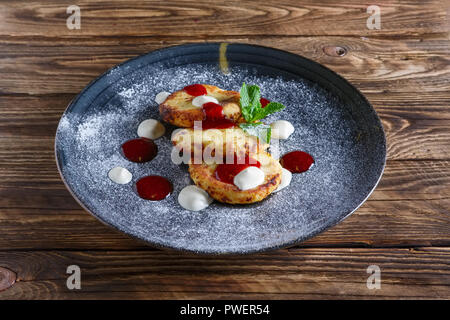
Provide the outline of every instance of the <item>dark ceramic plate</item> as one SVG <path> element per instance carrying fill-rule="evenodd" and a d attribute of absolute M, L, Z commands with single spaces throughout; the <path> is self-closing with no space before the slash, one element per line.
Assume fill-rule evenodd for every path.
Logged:
<path fill-rule="evenodd" d="M 240 44 L 206 44 L 202 43 L 172 47 L 152 52 L 128 61 L 110 70 L 87 86 L 68 107 L 59 124 L 55 144 L 58 167 L 68 188 L 83 207 L 105 223 L 156 246 L 202 253 L 248 253 L 294 245 L 323 231 L 347 217 L 365 201 L 377 184 L 384 170 L 386 152 L 385 137 L 379 118 L 367 100 L 347 81 L 330 70 L 304 57 L 271 48 Z M 153 161 L 143 164 L 132 163 L 123 158 L 119 152 L 122 142 L 135 137 L 138 124 L 146 118 L 159 119 L 158 107 L 153 98 L 160 91 L 172 92 L 192 83 L 208 83 L 230 90 L 238 90 L 243 82 L 260 85 L 264 97 L 285 104 L 287 108 L 266 120 L 286 119 L 293 123 L 296 130 L 290 138 L 280 142 L 281 154 L 300 149 L 314 156 L 316 164 L 304 174 L 295 174 L 289 187 L 256 204 L 243 206 L 226 205 L 215 202 L 205 210 L 198 212 L 189 212 L 178 206 L 177 197 L 181 189 L 192 182 L 184 165 L 174 165 L 170 159 L 170 135 L 174 128 L 166 125 L 166 135 L 156 141 L 160 152 Z M 174 186 L 174 193 L 163 201 L 153 202 L 141 199 L 133 192 L 133 185 L 139 178 L 151 174 L 158 174 L 170 179 Z M 134 176 L 129 185 L 116 185 L 108 179 L 107 172 L 114 166 L 125 166 Z"/>

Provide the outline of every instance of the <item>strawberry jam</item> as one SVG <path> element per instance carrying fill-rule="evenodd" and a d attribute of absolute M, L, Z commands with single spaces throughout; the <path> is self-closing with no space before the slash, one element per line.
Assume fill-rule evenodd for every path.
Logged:
<path fill-rule="evenodd" d="M 224 163 L 217 166 L 215 171 L 215 175 L 218 180 L 225 183 L 234 184 L 234 177 L 242 171 L 247 168 L 251 166 L 256 166 L 254 167 L 260 168 L 261 166 L 260 162 L 246 155 L 244 159 L 240 158 L 238 159 L 237 155 L 235 155 L 234 160 L 232 164 Z"/>
<path fill-rule="evenodd" d="M 220 129 L 224 129 L 231 128 L 235 126 L 234 122 L 230 120 L 225 118 L 223 111 L 223 107 L 220 105 L 213 102 L 209 102 L 202 105 L 204 115 L 204 119 L 202 122 L 202 129 L 206 130 L 207 129 L 213 129 L 211 128 Z"/>
<path fill-rule="evenodd" d="M 208 94 L 206 89 L 203 85 L 199 84 L 194 84 L 184 87 L 183 89 L 185 92 L 193 96 L 199 96 Z"/>
<path fill-rule="evenodd" d="M 223 110 L 222 106 L 213 102 L 209 102 L 202 105 L 203 112 L 205 117 L 205 119 L 214 120 L 219 120 L 224 118 Z"/>
<path fill-rule="evenodd" d="M 284 155 L 281 159 L 280 162 L 283 167 L 293 173 L 301 173 L 307 171 L 315 162 L 313 157 L 309 154 L 305 152 L 301 151 L 294 151 Z"/>
<path fill-rule="evenodd" d="M 267 106 L 267 104 L 271 103 L 270 102 L 269 100 L 264 98 L 260 98 L 261 107 L 263 108 Z"/>
<path fill-rule="evenodd" d="M 133 139 L 126 142 L 122 145 L 122 153 L 129 161 L 141 163 L 143 162 L 147 162 L 151 160 L 156 156 L 157 152 L 157 147 L 153 140 L 145 138 L 136 138 L 138 139 Z"/>
<path fill-rule="evenodd" d="M 136 190 L 139 196 L 144 199 L 148 200 L 157 201 L 165 199 L 172 191 L 173 189 L 172 185 L 166 178 L 159 176 L 154 175 L 150 175 L 142 178 L 137 181 L 136 186 Z"/>

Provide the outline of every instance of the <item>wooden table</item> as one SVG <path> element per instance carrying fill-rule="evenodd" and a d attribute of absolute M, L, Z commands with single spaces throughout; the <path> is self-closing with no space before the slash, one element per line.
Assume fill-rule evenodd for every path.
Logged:
<path fill-rule="evenodd" d="M 33 299 L 120 298 L 129 299 L 202 298 L 257 299 L 350 298 L 450 298 L 450 3 L 444 0 L 414 1 L 375 1 L 381 9 L 381 30 L 367 28 L 367 8 L 374 1 L 344 0 L 314 1 L 277 0 L 212 2 L 208 0 L 178 1 L 25 1 L 7 0 L 0 3 L 0 268 L 0 283 L 4 288 L 15 279 L 15 284 L 0 292 L 0 299 Z M 305 56 L 325 65 L 345 77 L 366 95 L 382 119 L 388 142 L 388 162 L 382 181 L 370 198 L 356 213 L 335 227 L 297 247 L 248 256 L 212 257 L 190 255 L 153 249 L 102 224 L 81 208 L 65 188 L 56 169 L 53 147 L 58 120 L 68 104 L 83 87 L 107 69 L 139 54 L 171 45 L 204 41 L 253 43 L 279 48 Z M 81 269 L 81 290 L 69 290 L 66 286 L 66 267 L 77 264 Z M 66 7 L 76 3 L 81 9 L 81 29 L 68 30 Z M 368 265 L 378 265 L 381 270 L 381 288 L 371 290 L 366 286 Z"/>

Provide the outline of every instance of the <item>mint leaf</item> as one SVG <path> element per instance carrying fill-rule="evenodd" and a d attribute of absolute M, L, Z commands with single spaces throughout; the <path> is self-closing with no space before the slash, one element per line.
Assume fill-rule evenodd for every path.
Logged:
<path fill-rule="evenodd" d="M 258 139 L 262 140 L 265 143 L 270 143 L 271 135 L 271 127 L 268 125 L 262 123 L 262 122 L 259 122 L 255 123 L 242 123 L 239 125 L 241 129 L 243 129 L 247 134 L 258 137 Z"/>
<path fill-rule="evenodd" d="M 242 108 L 245 108 L 251 105 L 247 84 L 243 83 L 241 88 L 240 91 L 240 103 Z"/>
<path fill-rule="evenodd" d="M 260 97 L 260 90 L 258 86 L 254 85 L 248 86 L 244 83 L 243 84 L 240 91 L 240 100 L 241 110 L 245 120 L 248 122 L 254 121 L 254 119 L 259 109 L 261 109 Z"/>
<path fill-rule="evenodd" d="M 258 108 L 253 120 L 258 120 L 262 119 L 271 114 L 282 110 L 286 107 L 283 104 L 275 102 L 269 102 L 271 103 L 267 104 L 265 108 Z"/>
<path fill-rule="evenodd" d="M 252 121 L 254 109 L 252 105 L 251 100 L 249 94 L 249 89 L 245 83 L 243 83 L 241 88 L 240 91 L 240 99 L 241 111 L 244 118 L 244 119 L 248 122 Z"/>
<path fill-rule="evenodd" d="M 256 108 L 261 108 L 260 98 L 261 98 L 260 92 L 260 88 L 256 85 L 253 85 L 248 87 L 248 91 L 251 105 Z"/>

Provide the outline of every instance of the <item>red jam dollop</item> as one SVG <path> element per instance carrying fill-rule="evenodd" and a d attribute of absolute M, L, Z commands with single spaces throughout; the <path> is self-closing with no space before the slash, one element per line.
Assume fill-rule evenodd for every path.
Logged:
<path fill-rule="evenodd" d="M 306 171 L 310 169 L 310 167 L 315 163 L 314 158 L 309 154 L 305 152 L 301 151 L 294 151 L 284 155 L 281 159 L 280 162 L 283 167 L 293 173 L 301 173 Z"/>
<path fill-rule="evenodd" d="M 157 154 L 157 147 L 153 140 L 146 138 L 139 138 L 135 139 L 129 140 L 122 145 L 122 150 L 123 154 L 129 161 L 141 163 L 143 162 L 147 162 L 153 159 Z"/>
<path fill-rule="evenodd" d="M 242 171 L 247 168 L 251 166 L 256 166 L 254 167 L 260 168 L 261 166 L 260 162 L 255 159 L 251 158 L 247 155 L 245 157 L 239 158 L 235 154 L 233 163 L 231 164 L 224 163 L 217 166 L 215 172 L 216 179 L 225 183 L 232 184 L 234 183 L 234 177 Z"/>
<path fill-rule="evenodd" d="M 136 189 L 139 196 L 144 199 L 148 200 L 157 201 L 165 199 L 173 190 L 172 184 L 166 178 L 159 176 L 155 175 L 151 175 L 142 178 L 137 181 L 136 185 Z"/>
<path fill-rule="evenodd" d="M 199 84 L 194 84 L 184 87 L 183 89 L 185 92 L 193 96 L 199 96 L 208 94 L 206 89 L 203 85 Z"/>
<path fill-rule="evenodd" d="M 271 103 L 270 102 L 269 100 L 264 98 L 260 98 L 261 107 L 263 108 L 267 106 L 267 104 Z"/>
<path fill-rule="evenodd" d="M 234 122 L 230 120 L 225 118 L 223 111 L 223 107 L 220 105 L 213 102 L 209 102 L 202 105 L 204 115 L 204 119 L 202 122 L 202 130 L 213 129 L 224 129 L 231 128 L 235 126 Z"/>
<path fill-rule="evenodd" d="M 205 118 L 205 119 L 216 120 L 224 119 L 223 108 L 220 104 L 217 104 L 213 102 L 208 102 L 204 104 L 203 103 L 202 107 Z"/>

